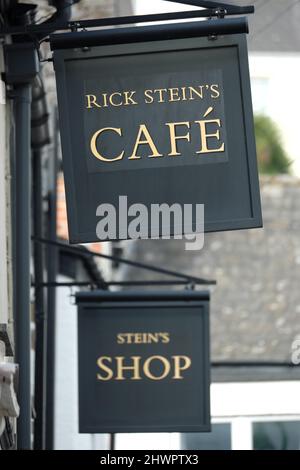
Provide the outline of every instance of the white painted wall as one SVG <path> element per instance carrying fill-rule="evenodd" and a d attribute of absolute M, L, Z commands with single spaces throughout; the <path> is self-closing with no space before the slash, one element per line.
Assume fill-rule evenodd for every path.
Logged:
<path fill-rule="evenodd" d="M 300 54 L 273 54 L 251 53 L 249 58 L 251 79 L 252 83 L 253 105 L 255 111 L 262 111 L 273 119 L 277 123 L 282 136 L 282 140 L 290 158 L 293 162 L 292 168 L 294 173 L 300 177 L 300 162 L 299 129 L 300 91 L 298 85 L 300 82 Z"/>
<path fill-rule="evenodd" d="M 287 415 L 300 415 L 300 382 L 296 381 L 284 381 L 280 382 L 262 382 L 228 383 L 216 383 L 211 385 L 211 403 L 212 415 L 219 418 L 232 417 L 258 416 Z"/>
<path fill-rule="evenodd" d="M 77 360 L 78 356 L 77 351 L 77 307 L 73 304 L 75 300 L 70 297 L 71 289 L 62 287 L 57 289 L 56 308 L 57 315 L 56 332 L 56 369 L 55 392 L 55 449 L 60 450 L 106 450 L 108 447 L 108 437 L 105 435 L 100 435 L 78 434 L 78 383 Z M 72 282 L 70 278 L 63 276 L 59 276 L 57 281 L 66 282 Z"/>
<path fill-rule="evenodd" d="M 7 209 L 8 182 L 7 173 L 7 169 L 9 158 L 9 153 L 7 137 L 7 120 L 8 106 L 6 103 L 5 90 L 5 86 L 2 80 L 0 80 L 0 323 L 7 324 L 9 317 L 8 286 L 8 255 L 7 257 L 8 247 L 7 232 L 8 232 Z M 3 54 L 3 50 L 0 46 L 0 72 L 4 72 Z"/>
<path fill-rule="evenodd" d="M 163 450 L 180 450 L 181 446 L 180 434 L 178 433 L 132 433 L 130 434 L 118 434 L 116 437 L 116 450 L 150 450 L 154 451 Z"/>

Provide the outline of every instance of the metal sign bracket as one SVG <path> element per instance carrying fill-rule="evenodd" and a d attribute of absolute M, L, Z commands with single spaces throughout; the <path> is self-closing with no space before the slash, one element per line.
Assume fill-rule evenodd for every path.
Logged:
<path fill-rule="evenodd" d="M 22 35 L 28 36 L 31 40 L 35 37 L 41 42 L 57 29 L 66 31 L 71 30 L 72 33 L 85 31 L 88 28 L 99 28 L 111 26 L 116 26 L 151 22 L 155 22 L 202 18 L 216 18 L 221 19 L 226 16 L 237 15 L 245 15 L 254 13 L 254 6 L 239 6 L 212 1 L 204 0 L 163 0 L 166 1 L 173 1 L 173 3 L 184 4 L 191 6 L 196 6 L 196 10 L 167 13 L 144 15 L 136 15 L 95 19 L 75 21 L 69 21 L 58 25 L 54 22 L 47 22 L 36 25 L 32 24 L 21 26 L 12 26 L 0 28 L 0 37 L 7 35 L 17 36 Z"/>

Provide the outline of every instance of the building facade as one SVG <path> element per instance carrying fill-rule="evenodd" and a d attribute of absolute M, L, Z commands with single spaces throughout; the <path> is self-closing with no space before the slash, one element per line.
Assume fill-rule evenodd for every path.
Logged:
<path fill-rule="evenodd" d="M 10 26 L 21 27 L 53 20 L 53 32 L 65 21 L 189 9 L 169 2 L 136 0 L 75 0 L 72 11 L 70 0 L 43 0 L 20 2 L 0 1 L 0 13 L 3 20 L 0 49 L 0 377 L 0 448 L 71 449 L 108 449 L 111 444 L 108 435 L 82 435 L 78 434 L 77 401 L 77 329 L 76 310 L 72 296 L 77 283 L 106 288 L 105 280 L 118 279 L 137 280 L 137 273 L 130 269 L 120 269 L 91 259 L 83 250 L 72 254 L 61 243 L 68 241 L 60 165 L 58 129 L 55 125 L 56 94 L 53 68 L 49 47 L 42 37 L 38 56 L 34 46 L 33 69 L 30 77 L 11 76 L 6 46 L 18 46 L 23 41 L 9 34 Z M 267 0 L 257 0 L 257 13 L 250 21 L 249 49 L 253 99 L 255 113 L 269 115 L 279 126 L 284 144 L 291 160 L 294 176 L 261 179 L 265 228 L 260 230 L 207 235 L 204 250 L 198 253 L 186 253 L 179 241 L 140 241 L 123 245 L 86 246 L 97 254 L 121 254 L 124 249 L 134 259 L 217 280 L 218 286 L 212 290 L 212 337 L 213 381 L 211 391 L 212 400 L 213 432 L 209 435 L 126 435 L 116 435 L 116 449 L 157 449 L 228 448 L 232 449 L 277 448 L 300 448 L 299 374 L 300 254 L 299 236 L 300 164 L 297 111 L 300 98 L 297 88 L 300 71 L 299 2 L 273 0 L 271 9 Z M 25 112 L 27 131 L 18 127 L 17 107 L 29 101 L 29 94 L 17 102 L 16 95 L 26 81 L 32 100 Z M 28 179 L 17 180 L 17 169 L 26 153 L 28 159 Z M 25 273 L 25 293 L 20 280 L 20 272 Z M 151 280 L 156 276 L 139 275 L 138 280 Z M 28 253 L 27 266 L 22 265 L 24 250 Z M 19 65 L 11 54 L 10 65 Z M 25 43 L 33 45 L 26 35 Z M 22 208 L 28 210 L 22 218 Z"/>
<path fill-rule="evenodd" d="M 19 409 L 15 393 L 13 381 L 18 370 L 14 364 L 14 325 L 13 304 L 12 287 L 13 283 L 12 272 L 12 229 L 11 220 L 12 216 L 11 209 L 11 179 L 10 144 L 12 131 L 11 124 L 13 114 L 12 111 L 12 102 L 6 92 L 6 87 L 5 83 L 1 78 L 0 83 L 0 153 L 1 157 L 0 168 L 0 273 L 0 448 L 7 449 L 15 446 L 15 419 L 18 415 Z M 2 77 L 5 72 L 4 51 L 2 45 L 0 47 L 0 71 Z"/>

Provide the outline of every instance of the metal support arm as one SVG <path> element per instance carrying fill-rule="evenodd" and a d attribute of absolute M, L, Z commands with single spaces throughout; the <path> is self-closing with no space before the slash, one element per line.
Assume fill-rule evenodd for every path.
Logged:
<path fill-rule="evenodd" d="M 175 20 L 180 20 L 196 18 L 204 18 L 221 17 L 235 15 L 245 15 L 254 13 L 254 6 L 239 6 L 212 1 L 202 0 L 164 0 L 203 8 L 196 10 L 157 14 L 114 17 L 86 20 L 61 22 L 59 25 L 59 30 L 66 30 L 77 31 L 78 29 L 97 28 L 130 24 L 134 24 L 150 22 L 157 22 Z M 45 37 L 57 30 L 57 25 L 46 22 L 38 25 L 17 26 L 0 29 L 0 36 L 9 35 L 17 36 L 20 35 L 26 35 L 38 38 Z"/>
<path fill-rule="evenodd" d="M 56 246 L 75 254 L 81 253 L 88 257 L 97 257 L 105 259 L 112 261 L 116 261 L 119 263 L 126 264 L 132 267 L 146 270 L 186 280 L 192 284 L 213 285 L 217 282 L 213 280 L 207 280 L 199 278 L 198 277 L 175 271 L 135 261 L 101 253 L 90 251 L 82 247 L 77 246 L 71 246 L 66 243 L 55 240 L 53 240 L 42 238 L 32 237 L 33 243 L 40 243 L 48 245 Z"/>

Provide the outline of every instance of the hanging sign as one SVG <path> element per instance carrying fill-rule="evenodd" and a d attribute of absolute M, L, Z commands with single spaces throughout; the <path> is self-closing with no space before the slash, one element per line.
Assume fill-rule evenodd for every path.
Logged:
<path fill-rule="evenodd" d="M 229 36 L 190 37 L 168 40 L 149 40 L 135 43 L 128 39 L 129 43 L 67 49 L 53 47 L 57 86 L 70 241 L 74 243 L 98 241 L 97 224 L 104 209 L 99 209 L 99 205 L 108 204 L 114 208 L 117 228 L 114 239 L 129 239 L 128 228 L 130 213 L 127 209 L 137 203 L 143 204 L 150 214 L 152 205 L 166 204 L 170 207 L 176 203 L 183 209 L 186 205 L 205 204 L 205 231 L 215 231 L 259 227 L 262 223 L 261 216 L 246 39 L 245 34 L 234 34 Z M 170 235 L 183 234 L 186 229 L 170 220 Z M 151 238 L 151 226 L 143 238 Z M 119 202 L 126 200 L 126 207 Z M 118 33 L 122 39 L 122 27 Z"/>
<path fill-rule="evenodd" d="M 81 433 L 161 432 L 206 432 L 210 430 L 210 404 L 209 393 L 210 381 L 208 312 L 209 306 L 209 292 L 181 291 L 152 293 L 117 292 L 93 292 L 77 294 L 78 314 L 79 397 L 79 429 Z"/>

